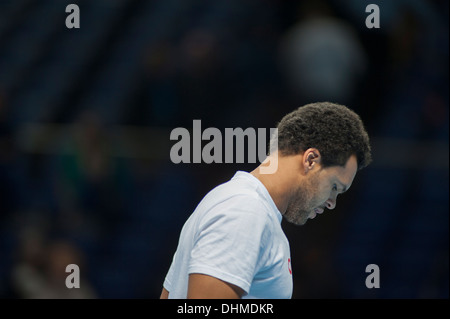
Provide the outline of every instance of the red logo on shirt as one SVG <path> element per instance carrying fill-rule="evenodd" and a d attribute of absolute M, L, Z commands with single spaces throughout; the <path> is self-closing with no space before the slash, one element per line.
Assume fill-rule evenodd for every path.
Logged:
<path fill-rule="evenodd" d="M 291 260 L 292 259 L 288 258 L 288 269 L 290 274 L 292 275 Z"/>

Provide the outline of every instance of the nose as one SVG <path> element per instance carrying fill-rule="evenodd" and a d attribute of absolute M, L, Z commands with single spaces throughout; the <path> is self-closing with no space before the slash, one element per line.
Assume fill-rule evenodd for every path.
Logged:
<path fill-rule="evenodd" d="M 331 210 L 335 208 L 336 206 L 336 200 L 334 199 L 329 199 L 326 201 L 326 205 L 327 209 Z"/>

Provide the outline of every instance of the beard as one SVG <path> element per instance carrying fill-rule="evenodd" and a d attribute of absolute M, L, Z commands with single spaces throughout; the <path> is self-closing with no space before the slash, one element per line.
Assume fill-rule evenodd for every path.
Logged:
<path fill-rule="evenodd" d="M 301 185 L 294 191 L 291 202 L 288 205 L 286 211 L 283 216 L 287 221 L 296 225 L 304 225 L 308 219 L 315 207 L 314 198 L 317 194 L 319 189 L 319 180 L 317 175 L 313 175 L 306 183 Z"/>

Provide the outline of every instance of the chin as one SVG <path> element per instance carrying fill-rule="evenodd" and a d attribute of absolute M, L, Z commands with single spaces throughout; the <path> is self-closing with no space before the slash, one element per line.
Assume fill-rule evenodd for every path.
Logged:
<path fill-rule="evenodd" d="M 290 223 L 300 226 L 304 225 L 312 214 L 311 211 L 301 210 L 290 210 L 285 213 L 283 217 Z"/>
<path fill-rule="evenodd" d="M 300 217 L 301 218 L 296 218 L 295 220 L 291 220 L 290 222 L 298 226 L 300 226 L 305 225 L 308 220 L 308 218 L 304 218 Z"/>

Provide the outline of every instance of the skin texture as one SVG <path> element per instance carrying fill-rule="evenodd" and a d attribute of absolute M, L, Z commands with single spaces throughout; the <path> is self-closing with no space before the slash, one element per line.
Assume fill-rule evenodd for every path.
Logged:
<path fill-rule="evenodd" d="M 319 150 L 315 148 L 310 148 L 301 154 L 285 156 L 278 156 L 278 151 L 271 154 L 268 159 L 250 173 L 260 180 L 267 189 L 278 209 L 286 220 L 297 225 L 303 225 L 310 219 L 315 218 L 316 214 L 321 214 L 325 208 L 330 210 L 335 208 L 337 196 L 349 189 L 358 170 L 356 156 L 352 155 L 347 161 L 344 167 L 339 166 L 323 167 L 321 163 L 321 155 Z M 193 299 L 197 298 L 204 299 L 222 299 L 241 298 L 245 292 L 240 288 L 213 277 L 200 274 L 190 274 L 187 299 Z M 271 174 L 265 174 L 261 172 L 261 168 L 269 164 L 271 159 L 278 161 L 277 170 Z M 169 292 L 163 288 L 160 299 L 168 299 Z"/>
<path fill-rule="evenodd" d="M 260 170 L 260 166 L 251 173 L 263 183 L 283 216 L 288 221 L 297 225 L 304 225 L 308 219 L 313 219 L 317 213 L 322 213 L 325 208 L 330 209 L 335 209 L 337 196 L 349 189 L 353 181 L 357 171 L 357 163 L 356 156 L 351 156 L 344 167 L 336 166 L 324 168 L 321 164 L 321 156 L 319 150 L 313 148 L 309 148 L 302 154 L 278 157 L 277 152 L 268 157 L 277 158 L 278 162 L 278 170 L 273 174 L 261 174 Z"/>

